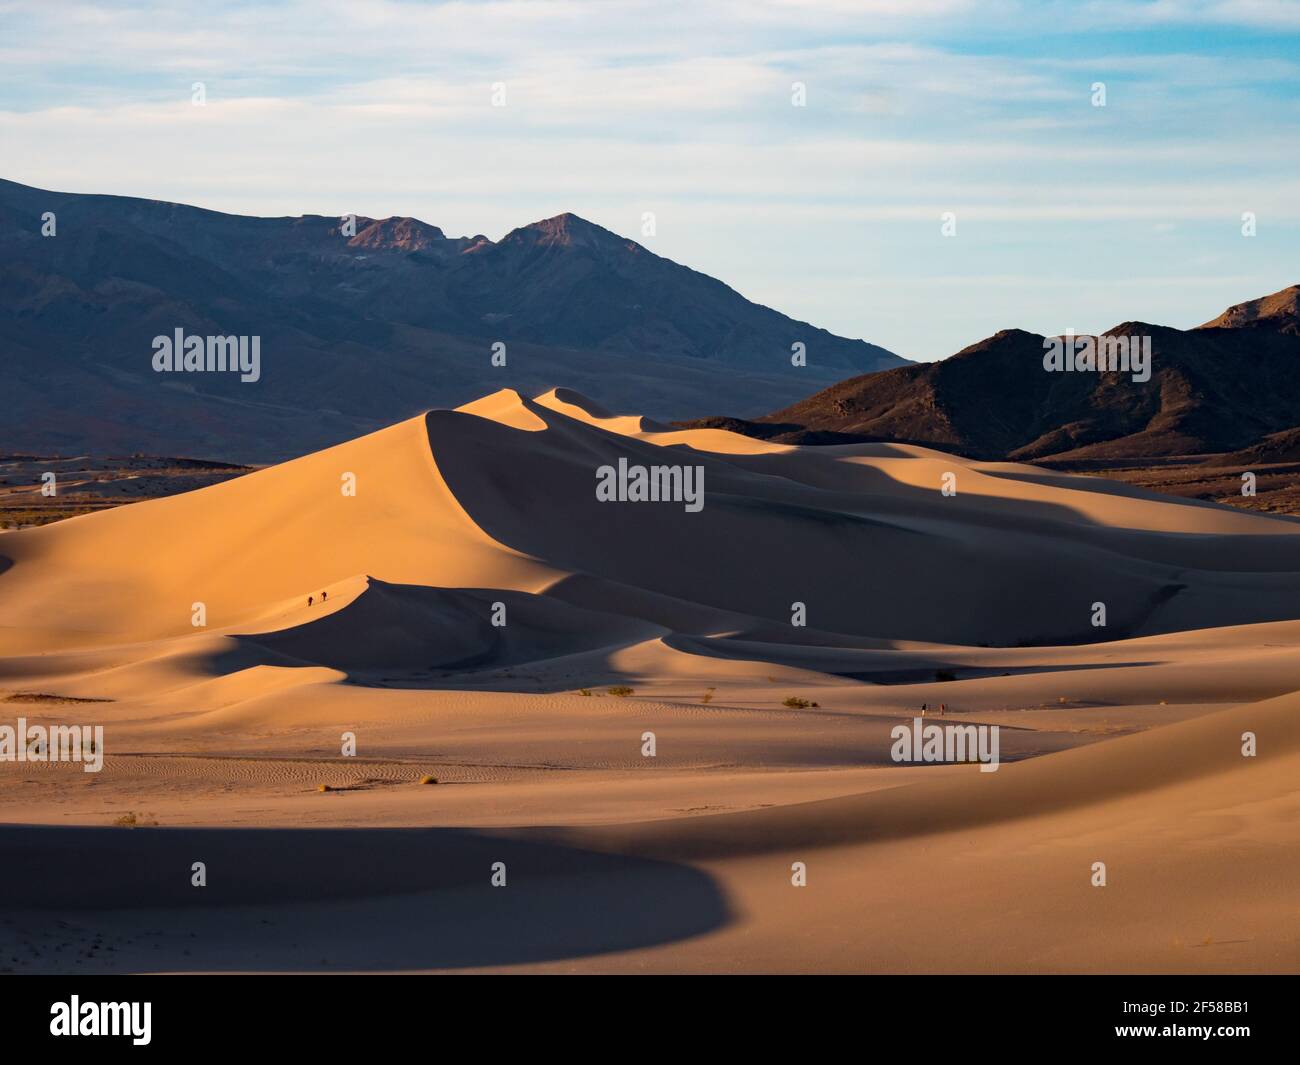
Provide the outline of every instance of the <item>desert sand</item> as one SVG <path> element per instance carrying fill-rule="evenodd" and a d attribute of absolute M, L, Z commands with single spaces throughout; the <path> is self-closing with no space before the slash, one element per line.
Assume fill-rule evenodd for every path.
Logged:
<path fill-rule="evenodd" d="M 1125 484 L 892 444 L 795 447 L 613 414 L 564 389 L 529 398 L 508 390 L 215 486 L 0 535 L 0 721 L 104 725 L 104 766 L 0 762 L 0 968 L 16 971 L 1300 972 L 1300 521 L 1150 494 Z M 890 731 L 925 705 L 947 704 L 943 721 L 1000 726 L 1002 766 L 895 764 Z M 705 504 L 598 502 L 595 470 L 622 460 L 703 467 Z M 206 864 L 207 886 L 191 886 L 193 862 Z"/>

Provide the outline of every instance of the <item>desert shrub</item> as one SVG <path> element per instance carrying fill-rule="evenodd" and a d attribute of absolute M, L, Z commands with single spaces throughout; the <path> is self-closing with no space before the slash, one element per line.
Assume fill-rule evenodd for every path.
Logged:
<path fill-rule="evenodd" d="M 158 822 L 155 815 L 143 814 L 138 815 L 133 811 L 129 811 L 114 820 L 113 824 L 118 827 L 128 827 L 128 828 L 157 826 Z"/>
<path fill-rule="evenodd" d="M 626 686 L 616 686 L 608 688 L 608 694 L 612 696 L 621 697 L 626 697 L 634 694 L 634 689 Z"/>
<path fill-rule="evenodd" d="M 820 705 L 815 702 L 792 696 L 783 700 L 783 705 L 793 709 L 816 708 Z"/>

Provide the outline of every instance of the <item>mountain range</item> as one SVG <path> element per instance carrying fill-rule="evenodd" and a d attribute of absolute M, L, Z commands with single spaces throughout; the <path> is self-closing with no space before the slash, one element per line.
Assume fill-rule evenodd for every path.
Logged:
<path fill-rule="evenodd" d="M 976 458 L 1027 461 L 1147 459 L 1181 455 L 1236 453 L 1282 462 L 1300 453 L 1300 286 L 1233 306 L 1213 320 L 1189 331 L 1141 322 L 1123 322 L 1102 336 L 1151 339 L 1152 361 L 1149 381 L 1135 381 L 1132 374 L 1116 372 L 1049 372 L 1044 369 L 1045 336 L 1017 329 L 1003 330 L 940 361 L 854 376 L 759 419 L 713 417 L 680 424 L 727 429 L 782 443 L 906 442 Z"/>
<path fill-rule="evenodd" d="M 6 389 L 0 412 L 0 449 L 70 453 L 119 451 L 216 456 L 243 461 L 269 461 L 317 449 L 432 407 L 451 407 L 502 386 L 537 391 L 563 382 L 614 408 L 632 406 L 654 417 L 707 415 L 719 402 L 752 417 L 848 375 L 906 364 L 906 360 L 876 345 L 840 337 L 751 302 L 726 285 L 575 215 L 565 214 L 518 228 L 495 242 L 483 236 L 451 237 L 415 218 L 247 217 L 139 198 L 52 192 L 0 180 L 0 370 Z M 259 336 L 263 372 L 255 385 L 221 373 L 157 374 L 151 369 L 152 340 L 180 329 L 190 336 Z M 791 366 L 791 345 L 806 345 L 807 366 Z M 505 366 L 491 361 L 497 344 L 504 344 Z"/>

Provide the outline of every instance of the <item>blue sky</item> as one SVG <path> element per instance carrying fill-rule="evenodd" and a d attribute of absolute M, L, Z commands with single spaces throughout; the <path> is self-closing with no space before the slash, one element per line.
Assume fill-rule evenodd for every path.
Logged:
<path fill-rule="evenodd" d="M 1191 327 L 1235 303 L 1300 281 L 1300 3 L 1277 0 L 1159 0 L 1155 2 L 880 0 L 686 3 L 554 0 L 523 2 L 48 3 L 0 3 L 0 176 L 47 188 L 139 195 L 248 214 L 414 214 L 454 235 L 504 232 L 567 209 L 641 241 L 655 251 L 720 278 L 751 298 L 844 335 L 864 337 L 915 359 L 940 358 L 1001 328 L 1098 331 L 1128 319 Z M 192 82 L 205 82 L 207 106 L 191 105 Z M 1258 235 L 1243 238 L 1241 215 L 1255 213 Z M 805 84 L 807 107 L 792 107 L 792 83 Z M 1092 83 L 1106 83 L 1106 107 L 1093 107 Z M 956 235 L 941 235 L 943 212 L 956 213 Z M 492 106 L 492 84 L 505 83 L 505 107 Z M 655 213 L 656 234 L 641 236 L 643 213 Z"/>

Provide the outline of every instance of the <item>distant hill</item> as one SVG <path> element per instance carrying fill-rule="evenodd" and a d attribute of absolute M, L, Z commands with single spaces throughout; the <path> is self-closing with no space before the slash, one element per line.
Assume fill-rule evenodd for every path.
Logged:
<path fill-rule="evenodd" d="M 1258 442 L 1246 448 L 1216 457 L 1210 462 L 1213 466 L 1245 466 L 1300 462 L 1300 426 L 1268 435 Z"/>
<path fill-rule="evenodd" d="M 451 407 L 503 386 L 536 392 L 557 384 L 576 387 L 609 406 L 665 417 L 707 413 L 720 405 L 753 416 L 848 374 L 904 365 L 906 360 L 865 341 L 844 339 L 751 302 L 721 282 L 654 254 L 641 245 L 568 213 L 515 230 L 496 243 L 484 236 L 448 237 L 436 226 L 411 218 L 356 219 L 355 236 L 341 232 L 340 219 L 317 216 L 255 219 L 140 198 L 48 192 L 0 180 L 0 376 L 6 387 L 0 410 L 0 450 L 197 453 L 260 462 L 309 451 L 432 407 Z M 260 336 L 262 376 L 254 385 L 219 374 L 157 374 L 151 368 L 151 340 L 180 328 L 188 334 Z M 791 344 L 807 345 L 808 367 L 790 366 Z M 506 344 L 507 366 L 491 366 L 492 344 Z M 41 236 L 42 215 L 55 215 L 56 236 Z"/>
<path fill-rule="evenodd" d="M 1294 335 L 1300 335 L 1300 286 L 1292 286 L 1268 296 L 1236 305 L 1230 308 L 1217 318 L 1199 328 L 1205 329 L 1262 329 Z"/>
<path fill-rule="evenodd" d="M 1300 338 L 1296 314 L 1300 285 L 1232 308 L 1206 325 L 1187 331 L 1137 322 L 1121 323 L 1104 336 L 1152 338 L 1151 380 L 1136 383 L 1128 373 L 1048 372 L 1043 367 L 1044 337 L 1020 330 L 1004 330 L 941 361 L 852 377 L 760 419 L 731 419 L 730 428 L 780 442 L 811 443 L 856 440 L 910 442 L 974 457 L 1020 460 L 1141 458 L 1240 451 L 1300 425 Z M 1290 455 L 1295 433 L 1263 446 L 1265 451 Z M 714 417 L 685 424 L 717 425 L 725 419 Z"/>

